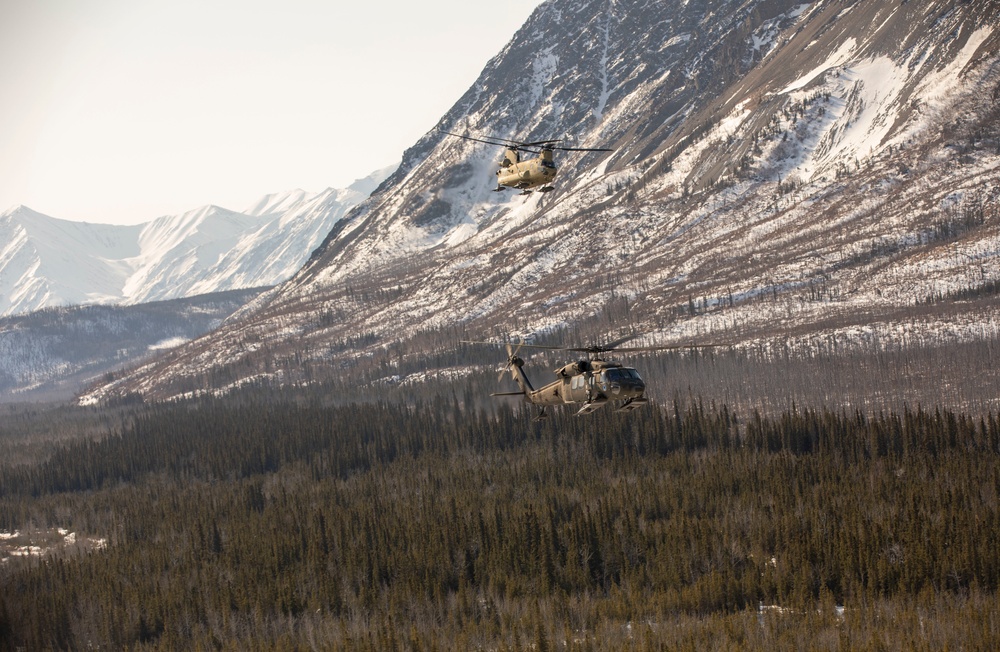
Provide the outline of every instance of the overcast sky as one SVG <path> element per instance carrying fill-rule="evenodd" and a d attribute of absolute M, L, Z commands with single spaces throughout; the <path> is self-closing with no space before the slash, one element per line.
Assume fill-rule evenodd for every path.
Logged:
<path fill-rule="evenodd" d="M 0 3 L 0 212 L 20 204 L 54 217 L 79 221 L 127 224 L 183 212 L 210 203 L 239 211 L 264 194 L 299 188 L 312 191 L 345 186 L 379 168 L 398 162 L 403 150 L 428 131 L 474 81 L 488 60 L 497 54 L 543 0 L 422 0 L 414 3 L 397 0 L 274 0 L 24 0 Z"/>

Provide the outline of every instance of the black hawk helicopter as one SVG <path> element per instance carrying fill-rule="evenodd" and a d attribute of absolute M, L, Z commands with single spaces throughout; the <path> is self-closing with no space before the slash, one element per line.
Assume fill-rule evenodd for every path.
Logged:
<path fill-rule="evenodd" d="M 496 173 L 498 186 L 493 191 L 502 191 L 509 187 L 522 190 L 521 195 L 530 194 L 534 188 L 538 188 L 539 192 L 547 192 L 554 189 L 551 184 L 558 171 L 553 159 L 553 151 L 609 152 L 614 150 L 601 148 L 575 148 L 554 146 L 560 139 L 529 142 L 524 142 L 491 137 L 487 138 L 478 138 L 454 133 L 442 130 L 445 134 L 467 140 L 498 146 L 505 148 L 505 154 Z M 539 155 L 525 160 L 521 159 L 521 151 Z"/>
<path fill-rule="evenodd" d="M 541 407 L 536 420 L 548 417 L 546 407 L 573 404 L 582 404 L 576 415 L 588 414 L 609 404 L 614 405 L 616 413 L 630 411 L 649 403 L 649 399 L 644 396 L 645 383 L 635 369 L 612 361 L 604 360 L 601 355 L 612 352 L 629 353 L 715 347 L 715 344 L 641 347 L 617 347 L 626 339 L 607 346 L 573 347 L 544 346 L 518 343 L 514 349 L 510 342 L 506 344 L 508 360 L 497 381 L 509 372 L 521 391 L 492 393 L 491 396 L 524 396 L 524 401 Z M 517 355 L 522 347 L 551 350 L 588 353 L 588 357 L 565 365 L 555 370 L 557 380 L 536 390 L 522 369 L 525 361 Z M 462 341 L 467 344 L 497 344 L 488 342 Z"/>

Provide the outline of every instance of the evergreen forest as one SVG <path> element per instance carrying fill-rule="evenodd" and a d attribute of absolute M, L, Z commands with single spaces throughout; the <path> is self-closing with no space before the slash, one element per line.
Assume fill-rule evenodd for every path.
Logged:
<path fill-rule="evenodd" d="M 621 416 L 605 410 L 581 419 L 568 412 L 540 422 L 512 403 L 486 409 L 465 385 L 444 383 L 429 399 L 337 404 L 318 392 L 249 389 L 223 398 L 85 409 L 6 406 L 0 425 L 0 531 L 42 538 L 58 528 L 102 546 L 69 545 L 0 561 L 0 650 L 633 650 L 798 649 L 827 650 L 1000 649 L 1000 419 L 992 413 L 974 415 L 921 407 L 878 413 L 792 406 L 780 412 L 741 411 L 686 395 Z"/>

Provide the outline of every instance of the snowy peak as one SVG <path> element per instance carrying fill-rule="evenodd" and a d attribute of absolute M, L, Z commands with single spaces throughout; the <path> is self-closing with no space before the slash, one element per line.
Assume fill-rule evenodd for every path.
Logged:
<path fill-rule="evenodd" d="M 60 303 L 103 303 L 119 301 L 123 298 L 122 287 L 133 268 L 125 260 L 139 253 L 138 228 L 71 222 L 50 217 L 22 206 L 0 214 L 0 239 L 4 244 L 0 251 L 0 314 L 11 314 Z"/>
<path fill-rule="evenodd" d="M 329 189 L 313 195 L 293 193 L 284 197 L 272 196 L 276 201 L 273 206 L 288 206 L 284 209 L 266 213 L 257 227 L 244 233 L 200 278 L 189 279 L 191 294 L 274 284 L 274 279 L 284 280 L 292 276 L 326 236 L 351 208 L 365 199 L 366 195 L 350 189 Z M 263 248 L 260 243 L 271 243 Z"/>
<path fill-rule="evenodd" d="M 140 254 L 133 262 L 136 270 L 122 289 L 130 303 L 138 303 L 168 296 L 190 296 L 192 286 L 202 279 L 205 271 L 213 267 L 239 240 L 246 232 L 255 230 L 266 218 L 250 216 L 213 206 L 207 206 L 178 216 L 157 218 L 144 227 L 139 237 Z"/>
<path fill-rule="evenodd" d="M 370 195 L 387 179 L 397 170 L 399 164 L 395 164 L 376 171 L 365 177 L 356 180 L 348 186 L 348 190 L 355 192 L 366 197 Z"/>
<path fill-rule="evenodd" d="M 319 193 L 312 193 L 299 189 L 284 192 L 265 195 L 241 211 L 245 215 L 258 216 L 282 214 L 286 215 L 300 210 L 302 206 L 316 201 L 320 197 L 337 196 L 337 201 L 355 204 L 366 198 L 397 169 L 398 163 L 376 171 L 365 177 L 355 180 L 345 189 L 339 189 L 329 188 Z"/>
<path fill-rule="evenodd" d="M 276 193 L 265 195 L 242 211 L 245 215 L 257 216 L 270 215 L 289 212 L 302 203 L 311 195 L 305 191 L 300 189 L 297 189 L 283 193 Z"/>
<path fill-rule="evenodd" d="M 61 254 L 71 251 L 74 245 L 110 257 L 119 257 L 135 251 L 131 236 L 136 232 L 136 227 L 117 227 L 109 225 L 74 222 L 54 218 L 32 210 L 21 205 L 0 215 L 0 222 L 13 228 L 17 228 L 36 246 L 58 248 Z"/>
<path fill-rule="evenodd" d="M 242 213 L 211 205 L 174 216 L 164 216 L 141 225 L 119 226 L 72 222 L 43 215 L 21 205 L 0 214 L 0 306 L 0 315 L 23 313 L 45 307 L 99 303 L 136 303 L 177 298 L 225 290 L 274 285 L 290 277 L 349 209 L 366 197 L 353 189 L 329 190 L 314 194 L 299 190 L 265 196 Z M 379 173 L 374 173 L 369 183 L 380 181 Z"/>

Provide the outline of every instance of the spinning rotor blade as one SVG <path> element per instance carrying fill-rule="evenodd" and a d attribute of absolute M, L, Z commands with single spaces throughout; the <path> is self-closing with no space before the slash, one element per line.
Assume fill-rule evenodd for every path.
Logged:
<path fill-rule="evenodd" d="M 514 360 L 523 343 L 519 343 L 516 349 L 512 349 L 511 345 L 509 342 L 505 344 L 508 356 L 506 365 L 501 370 L 498 376 L 498 382 L 502 381 L 504 377 L 510 370 L 514 362 Z"/>
<path fill-rule="evenodd" d="M 608 345 L 598 345 L 586 347 L 565 347 L 525 344 L 518 345 L 530 348 L 550 350 L 556 350 L 587 353 L 593 355 L 614 352 L 626 353 L 643 352 L 649 352 L 686 349 L 695 348 L 713 348 L 725 345 L 711 343 L 707 344 L 686 344 L 655 346 L 633 347 L 620 347 L 616 345 L 628 340 L 627 339 Z"/>
<path fill-rule="evenodd" d="M 498 383 L 502 381 L 504 377 L 509 370 L 514 356 L 510 343 L 506 343 L 506 348 L 508 356 L 508 360 L 506 365 L 502 368 L 498 376 Z"/>
<path fill-rule="evenodd" d="M 596 352 L 620 352 L 624 353 L 633 352 L 648 352 L 702 348 L 713 348 L 725 345 L 715 344 L 680 344 L 678 345 L 655 346 L 643 347 L 617 347 L 613 348 L 591 347 L 599 350 Z"/>
<path fill-rule="evenodd" d="M 526 142 L 510 140 L 497 137 L 478 138 L 474 137 L 441 130 L 445 134 L 471 141 L 478 142 L 515 149 L 521 149 L 554 143 L 561 142 L 560 140 L 547 140 L 531 142 Z"/>
<path fill-rule="evenodd" d="M 535 349 L 586 353 L 591 356 L 595 356 L 606 353 L 628 353 L 651 352 L 690 349 L 714 348 L 727 345 L 714 343 L 696 344 L 682 344 L 653 346 L 623 347 L 617 346 L 633 338 L 627 337 L 606 345 L 597 345 L 585 347 L 567 347 L 529 344 L 522 342 L 517 343 L 516 348 L 512 347 L 510 342 L 505 343 L 508 355 L 508 361 L 501 371 L 497 381 L 502 381 L 504 376 L 510 369 L 514 359 L 522 347 Z M 498 346 L 498 342 L 472 341 L 463 340 L 462 343 L 469 344 L 484 344 Z"/>
<path fill-rule="evenodd" d="M 569 151 L 592 152 L 609 152 L 614 151 L 613 149 L 601 148 L 578 148 L 556 147 L 552 147 L 548 149 L 563 151 Z"/>
<path fill-rule="evenodd" d="M 510 370 L 518 353 L 523 346 L 531 346 L 521 342 L 517 343 L 516 348 L 512 347 L 511 342 L 506 342 L 505 346 L 507 353 L 507 362 L 501 370 L 498 377 L 498 382 L 502 381 L 504 377 Z M 499 346 L 498 342 L 473 341 L 469 340 L 460 340 L 464 344 L 482 344 L 494 346 Z"/>
<path fill-rule="evenodd" d="M 511 140 L 496 137 L 480 138 L 455 133 L 441 130 L 445 134 L 472 141 L 536 153 L 540 153 L 542 149 L 546 149 L 564 151 L 578 151 L 591 152 L 604 151 L 609 152 L 614 150 L 602 148 L 579 148 L 557 147 L 552 144 L 562 142 L 562 139 L 555 139 L 527 142 Z M 541 149 L 528 149 L 538 147 L 542 145 Z"/>
<path fill-rule="evenodd" d="M 545 150 L 554 151 L 583 152 L 610 152 L 614 151 L 613 149 L 599 148 L 571 148 L 548 146 L 546 146 L 539 149 L 524 147 L 512 147 L 516 150 L 537 154 L 541 154 Z"/>
<path fill-rule="evenodd" d="M 442 130 L 442 133 L 467 140 L 503 147 L 517 146 L 522 144 L 515 141 L 507 141 L 503 139 L 485 139 L 468 136 L 445 131 Z"/>

